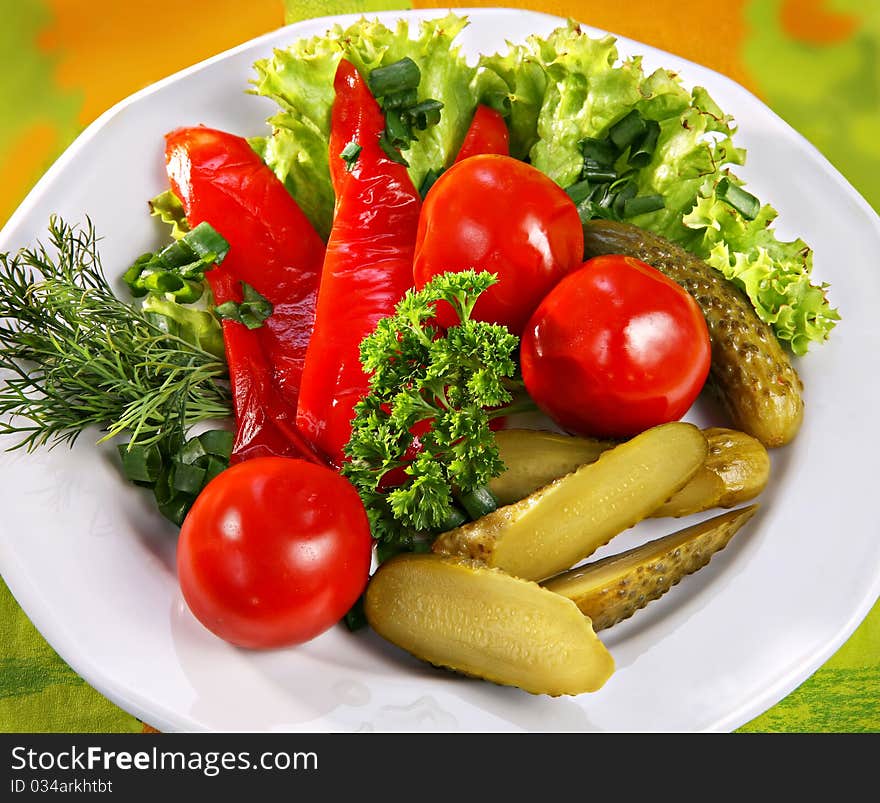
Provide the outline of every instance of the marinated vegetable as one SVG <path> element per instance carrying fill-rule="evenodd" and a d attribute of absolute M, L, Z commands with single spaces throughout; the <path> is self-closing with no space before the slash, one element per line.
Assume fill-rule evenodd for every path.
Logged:
<path fill-rule="evenodd" d="M 654 428 L 603 454 L 598 460 L 552 483 L 517 503 L 500 508 L 478 520 L 441 534 L 433 544 L 434 552 L 469 557 L 527 579 L 541 580 L 573 566 L 619 533 L 646 517 L 689 481 L 703 464 L 707 455 L 707 444 L 700 430 L 689 424 L 675 422 Z"/>
<path fill-rule="evenodd" d="M 627 254 L 650 264 L 684 287 L 698 301 L 707 322 L 712 348 L 710 380 L 736 426 L 755 437 L 768 447 L 784 446 L 796 435 L 803 417 L 802 383 L 787 354 L 768 326 L 759 319 L 748 299 L 716 270 L 697 257 L 660 236 L 628 224 L 594 219 L 584 224 L 585 256 L 589 258 L 604 254 Z"/>
<path fill-rule="evenodd" d="M 734 535 L 755 513 L 757 506 L 753 506 L 729 512 L 625 552 L 561 574 L 545 582 L 544 587 L 573 601 L 584 614 L 590 617 L 596 630 L 607 628 L 626 618 L 664 594 L 684 577 L 705 566 L 714 554 L 725 547 Z"/>
<path fill-rule="evenodd" d="M 613 672 L 614 660 L 595 634 L 588 619 L 570 601 L 535 584 L 474 563 L 432 555 L 401 555 L 383 564 L 371 580 L 365 596 L 365 614 L 370 625 L 381 636 L 423 660 L 496 683 L 516 686 L 534 694 L 572 695 L 599 690 Z"/>
<path fill-rule="evenodd" d="M 522 373 L 526 388 L 539 407 L 563 429 L 582 435 L 609 438 L 629 437 L 654 426 L 680 419 L 692 405 L 704 385 L 710 366 L 711 349 L 706 323 L 695 300 L 675 282 L 642 261 L 629 256 L 609 255 L 591 259 L 562 279 L 539 304 L 523 332 L 521 351 Z"/>
<path fill-rule="evenodd" d="M 490 481 L 488 486 L 501 505 L 509 505 L 522 499 L 555 480 L 574 471 L 583 465 L 595 462 L 603 452 L 614 446 L 615 442 L 569 436 L 547 431 L 516 429 L 496 431 L 495 439 L 500 459 L 505 466 L 504 472 Z"/>
<path fill-rule="evenodd" d="M 568 195 L 548 177 L 528 164 L 504 155 L 484 154 L 470 157 L 455 164 L 438 179 L 426 197 L 419 220 L 413 272 L 416 286 L 421 289 L 438 274 L 468 270 L 487 271 L 497 276 L 498 282 L 479 299 L 474 309 L 473 319 L 506 325 L 515 336 L 521 334 L 530 316 L 541 300 L 568 272 L 579 267 L 582 261 L 583 235 L 576 207 Z M 445 326 L 455 324 L 455 316 L 446 304 L 438 304 L 438 321 Z M 516 203 L 507 202 L 515 197 Z"/>
<path fill-rule="evenodd" d="M 767 450 L 755 439 L 744 433 L 725 428 L 710 428 L 703 431 L 709 446 L 709 455 L 705 465 L 723 481 L 725 490 L 718 503 L 721 507 L 729 508 L 754 498 L 764 490 L 769 479 L 771 463 Z"/>

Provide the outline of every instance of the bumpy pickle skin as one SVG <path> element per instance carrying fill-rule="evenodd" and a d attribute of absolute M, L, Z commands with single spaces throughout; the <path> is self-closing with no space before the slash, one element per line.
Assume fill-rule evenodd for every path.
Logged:
<path fill-rule="evenodd" d="M 726 513 L 628 551 L 566 572 L 544 582 L 544 587 L 573 601 L 582 613 L 590 618 L 596 631 L 608 628 L 631 616 L 650 602 L 659 598 L 686 576 L 708 564 L 713 555 L 725 547 L 736 533 L 754 514 L 758 506 L 754 505 Z"/>
<path fill-rule="evenodd" d="M 599 690 L 614 672 L 614 659 L 596 636 L 590 622 L 571 601 L 532 583 L 470 561 L 427 554 L 400 555 L 382 564 L 368 585 L 364 602 L 367 621 L 377 634 L 423 660 L 470 676 L 520 688 L 533 694 L 574 695 Z"/>
<path fill-rule="evenodd" d="M 541 580 L 565 570 L 587 557 L 613 537 L 648 516 L 689 481 L 703 465 L 708 452 L 706 440 L 698 428 L 690 424 L 675 422 L 655 427 L 603 453 L 596 462 L 584 466 L 542 488 L 519 502 L 499 508 L 486 516 L 440 535 L 433 544 L 433 552 L 471 558 L 529 580 Z"/>
<path fill-rule="evenodd" d="M 736 427 L 752 435 L 769 448 L 785 445 L 792 440 L 800 428 L 804 414 L 803 385 L 786 352 L 768 325 L 759 319 L 748 299 L 716 270 L 697 257 L 662 237 L 629 224 L 603 220 L 593 220 L 584 224 L 585 259 L 606 254 L 623 254 L 637 258 L 656 268 L 686 289 L 698 302 L 707 321 L 712 347 L 712 364 L 709 380 Z"/>

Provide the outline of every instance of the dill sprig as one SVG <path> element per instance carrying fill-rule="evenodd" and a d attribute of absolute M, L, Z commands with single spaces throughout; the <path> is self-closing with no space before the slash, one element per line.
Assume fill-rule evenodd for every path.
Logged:
<path fill-rule="evenodd" d="M 72 444 L 86 428 L 96 426 L 105 432 L 102 442 L 127 431 L 130 446 L 181 440 L 182 433 L 197 422 L 232 415 L 230 394 L 223 382 L 227 377 L 227 365 L 215 355 L 161 329 L 150 314 L 117 298 L 104 274 L 91 221 L 82 226 L 71 226 L 54 215 L 49 222 L 49 248 L 38 242 L 35 248 L 0 255 L 0 435 L 20 435 L 20 441 L 10 448 L 32 450 L 42 445 Z"/>

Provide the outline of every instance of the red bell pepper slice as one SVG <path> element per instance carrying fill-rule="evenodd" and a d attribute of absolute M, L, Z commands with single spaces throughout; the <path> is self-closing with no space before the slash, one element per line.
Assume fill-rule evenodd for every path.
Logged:
<path fill-rule="evenodd" d="M 343 448 L 350 438 L 355 405 L 368 391 L 368 380 L 359 361 L 359 347 L 363 338 L 372 332 L 380 319 L 392 314 L 398 301 L 413 284 L 412 267 L 421 199 L 410 179 L 405 166 L 390 159 L 378 143 L 385 125 L 384 114 L 355 67 L 343 58 L 338 67 L 334 82 L 336 96 L 332 110 L 330 144 L 331 177 L 336 195 L 335 215 L 324 262 L 314 329 L 305 362 L 296 423 L 317 449 L 338 466 L 344 461 Z M 350 141 L 362 148 L 349 171 L 339 155 Z"/>
<path fill-rule="evenodd" d="M 457 163 L 468 157 L 483 154 L 495 154 L 509 156 L 509 131 L 502 115 L 489 107 L 479 104 L 455 161 Z"/>
<path fill-rule="evenodd" d="M 277 455 L 302 457 L 319 462 L 312 449 L 296 428 L 296 410 L 306 349 L 311 331 L 325 245 L 284 186 L 242 137 L 204 127 L 179 128 L 166 136 L 166 165 L 172 189 L 180 199 L 192 227 L 206 220 L 230 243 L 230 250 L 222 264 L 206 273 L 216 304 L 242 300 L 241 282 L 251 285 L 271 303 L 274 311 L 261 327 L 250 331 L 241 322 L 223 321 L 224 340 L 231 381 L 236 423 L 233 463 L 251 457 Z"/>

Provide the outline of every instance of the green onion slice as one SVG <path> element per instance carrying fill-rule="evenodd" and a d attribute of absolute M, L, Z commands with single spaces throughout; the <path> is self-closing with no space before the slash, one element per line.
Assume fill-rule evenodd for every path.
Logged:
<path fill-rule="evenodd" d="M 373 69 L 369 74 L 367 80 L 368 86 L 375 97 L 382 97 L 402 92 L 406 90 L 417 89 L 420 81 L 421 74 L 418 66 L 409 56 L 386 66 Z"/>
<path fill-rule="evenodd" d="M 641 114 L 637 109 L 633 109 L 620 120 L 611 126 L 608 132 L 608 136 L 611 141 L 617 148 L 619 152 L 623 151 L 641 137 L 643 136 L 646 130 L 646 123 Z"/>
<path fill-rule="evenodd" d="M 656 211 L 665 207 L 663 196 L 659 195 L 651 195 L 649 196 L 640 196 L 627 200 L 624 205 L 623 217 L 628 218 L 647 213 Z"/>
<path fill-rule="evenodd" d="M 760 212 L 761 204 L 757 197 L 749 193 L 725 177 L 720 180 L 716 187 L 716 196 L 721 200 L 727 203 L 739 212 L 746 220 L 754 220 Z"/>

